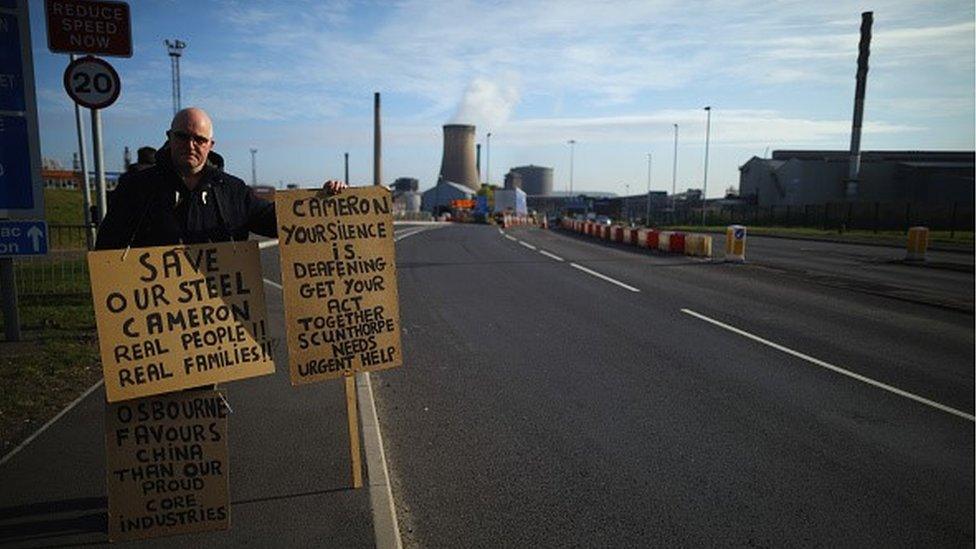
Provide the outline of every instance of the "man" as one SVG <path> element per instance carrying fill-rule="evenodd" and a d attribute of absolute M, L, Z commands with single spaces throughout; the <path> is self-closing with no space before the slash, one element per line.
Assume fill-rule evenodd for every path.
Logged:
<path fill-rule="evenodd" d="M 96 249 L 108 249 L 247 240 L 250 232 L 271 237 L 278 236 L 274 204 L 254 196 L 242 180 L 223 171 L 223 158 L 212 150 L 214 143 L 212 121 L 205 111 L 197 108 L 186 108 L 176 114 L 167 133 L 167 141 L 155 155 L 155 165 L 142 170 L 124 174 L 112 195 L 107 213 L 99 228 Z M 337 181 L 327 181 L 322 187 L 331 193 L 340 192 L 346 185 Z"/>

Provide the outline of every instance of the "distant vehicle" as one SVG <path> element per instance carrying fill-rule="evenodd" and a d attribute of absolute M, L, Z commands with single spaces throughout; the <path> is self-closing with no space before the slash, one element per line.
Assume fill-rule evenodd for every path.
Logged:
<path fill-rule="evenodd" d="M 609 217 L 601 215 L 596 217 L 595 222 L 596 223 L 600 225 L 612 225 L 612 221 Z"/>

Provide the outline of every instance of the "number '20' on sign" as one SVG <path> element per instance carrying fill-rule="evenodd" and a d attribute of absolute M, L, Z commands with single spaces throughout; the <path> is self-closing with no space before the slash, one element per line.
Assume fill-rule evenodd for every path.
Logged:
<path fill-rule="evenodd" d="M 79 105 L 93 109 L 102 109 L 108 107 L 116 101 L 121 91 L 121 82 L 118 74 L 110 64 L 102 59 L 91 56 L 87 56 L 72 61 L 65 70 L 63 82 L 68 95 Z"/>

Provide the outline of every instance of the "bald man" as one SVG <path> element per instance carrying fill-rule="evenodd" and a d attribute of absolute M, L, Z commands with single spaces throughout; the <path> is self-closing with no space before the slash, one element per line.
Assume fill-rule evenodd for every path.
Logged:
<path fill-rule="evenodd" d="M 277 236 L 277 224 L 273 204 L 254 196 L 242 180 L 223 171 L 223 158 L 212 150 L 214 145 L 212 121 L 205 111 L 197 107 L 180 110 L 173 118 L 165 144 L 156 152 L 156 164 L 146 170 L 124 174 L 112 195 L 107 213 L 98 230 L 96 249 L 107 249 L 247 240 L 250 233 L 273 237 Z M 323 187 L 331 192 L 340 192 L 345 185 L 336 181 L 326 181 Z"/>

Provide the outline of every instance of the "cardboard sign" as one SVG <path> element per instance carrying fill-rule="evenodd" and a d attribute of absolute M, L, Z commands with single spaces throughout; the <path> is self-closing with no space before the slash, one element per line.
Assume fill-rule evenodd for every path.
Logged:
<path fill-rule="evenodd" d="M 112 402 L 273 373 L 275 368 L 273 358 L 276 341 L 269 336 L 263 284 L 257 242 L 242 242 L 131 249 L 126 255 L 120 250 L 90 252 L 87 256 L 108 402 Z"/>
<path fill-rule="evenodd" d="M 282 191 L 275 196 L 291 381 L 295 385 L 336 378 L 359 371 L 373 371 L 401 365 L 400 326 L 394 245 L 391 193 L 383 187 L 365 187 L 346 190 L 332 197 L 323 191 Z"/>
<path fill-rule="evenodd" d="M 146 398 L 108 405 L 105 419 L 106 435 L 108 513 L 109 540 L 114 541 L 139 539 L 194 532 L 228 529 L 230 525 L 230 507 L 228 473 L 227 410 L 219 392 L 208 390 L 197 390 Z"/>

